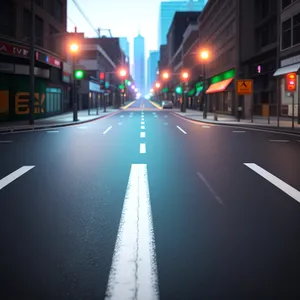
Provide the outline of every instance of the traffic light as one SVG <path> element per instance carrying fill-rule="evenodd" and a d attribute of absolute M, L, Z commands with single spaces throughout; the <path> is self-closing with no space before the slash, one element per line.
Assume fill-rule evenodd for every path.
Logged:
<path fill-rule="evenodd" d="M 126 87 L 122 84 L 120 84 L 119 87 L 119 89 L 124 89 Z"/>
<path fill-rule="evenodd" d="M 100 84 L 100 90 L 104 90 L 105 88 L 105 74 L 104 72 L 100 72 L 99 74 Z"/>
<path fill-rule="evenodd" d="M 74 78 L 77 80 L 82 80 L 83 79 L 85 74 L 83 70 L 75 70 L 74 74 Z"/>
<path fill-rule="evenodd" d="M 286 91 L 289 92 L 294 92 L 297 88 L 297 74 L 295 73 L 288 73 L 286 76 Z"/>
<path fill-rule="evenodd" d="M 175 90 L 177 94 L 182 94 L 182 87 L 181 86 L 177 86 Z"/>

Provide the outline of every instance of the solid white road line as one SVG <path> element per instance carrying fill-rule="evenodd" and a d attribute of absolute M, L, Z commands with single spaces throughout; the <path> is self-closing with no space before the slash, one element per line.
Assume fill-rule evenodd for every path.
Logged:
<path fill-rule="evenodd" d="M 141 132 L 140 135 L 141 138 L 145 138 L 146 137 L 146 133 L 145 132 Z"/>
<path fill-rule="evenodd" d="M 141 128 L 142 129 L 144 130 L 145 128 L 146 127 L 142 125 Z"/>
<path fill-rule="evenodd" d="M 145 143 L 141 143 L 140 146 L 140 154 L 145 154 L 146 152 L 146 144 Z"/>
<path fill-rule="evenodd" d="M 148 177 L 146 164 L 132 164 L 127 188 L 115 247 L 112 262 L 105 299 L 114 300 L 127 300 L 131 299 L 142 300 L 159 300 L 158 281 L 155 246 L 149 189 Z"/>
<path fill-rule="evenodd" d="M 287 140 L 268 140 L 271 142 L 285 143 L 289 143 L 291 141 Z"/>
<path fill-rule="evenodd" d="M 103 133 L 105 135 L 110 129 L 111 131 L 112 126 L 110 126 L 110 127 L 106 129 Z"/>
<path fill-rule="evenodd" d="M 177 127 L 178 129 L 185 134 L 187 134 L 183 129 L 178 126 Z"/>
<path fill-rule="evenodd" d="M 47 131 L 47 133 L 59 133 L 59 131 L 57 130 L 50 130 L 52 131 Z"/>
<path fill-rule="evenodd" d="M 0 181 L 0 190 L 4 188 L 6 186 L 20 177 L 35 167 L 36 166 L 24 166 L 22 167 L 8 175 L 2 179 Z"/>
<path fill-rule="evenodd" d="M 206 186 L 211 193 L 220 204 L 224 204 L 222 200 L 217 194 L 211 186 L 204 176 L 204 175 L 199 172 L 197 174 L 198 176 Z"/>
<path fill-rule="evenodd" d="M 246 131 L 241 131 L 235 130 L 237 131 L 232 131 L 232 133 L 246 133 Z"/>
<path fill-rule="evenodd" d="M 275 176 L 254 163 L 244 163 L 244 165 L 251 169 L 255 172 L 274 185 L 292 198 L 300 203 L 300 192 L 280 179 Z"/>

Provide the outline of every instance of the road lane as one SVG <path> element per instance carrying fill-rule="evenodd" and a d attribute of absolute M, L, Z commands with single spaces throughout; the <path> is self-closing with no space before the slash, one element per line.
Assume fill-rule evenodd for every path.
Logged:
<path fill-rule="evenodd" d="M 0 236 L 3 246 L 0 255 L 1 282 L 4 288 L 0 289 L 1 298 L 60 299 L 103 299 L 107 288 L 131 166 L 135 164 L 147 166 L 150 206 L 151 206 L 160 299 L 286 299 L 298 299 L 300 295 L 298 286 L 300 261 L 298 255 L 300 248 L 299 236 L 300 232 L 299 203 L 243 164 L 255 163 L 299 190 L 298 171 L 290 171 L 293 163 L 296 167 L 299 161 L 296 153 L 300 145 L 292 139 L 290 143 L 270 143 L 269 139 L 278 139 L 278 135 L 251 132 L 235 133 L 233 128 L 210 126 L 188 122 L 172 115 L 170 111 L 151 108 L 152 104 L 145 100 L 137 101 L 131 107 L 112 117 L 91 123 L 84 129 L 66 128 L 54 134 L 38 133 L 4 136 L 8 140 L 15 139 L 13 143 L 0 145 L 0 163 L 4 165 L 3 177 L 24 165 L 36 165 L 27 174 L 0 190 Z M 140 144 L 145 144 L 145 153 L 140 153 Z M 140 107 L 143 101 L 146 107 L 142 113 Z M 21 147 L 23 154 L 17 155 Z"/>

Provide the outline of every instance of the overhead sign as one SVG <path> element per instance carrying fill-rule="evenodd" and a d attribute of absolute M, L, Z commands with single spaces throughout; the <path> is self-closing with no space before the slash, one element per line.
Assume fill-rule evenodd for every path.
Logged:
<path fill-rule="evenodd" d="M 61 61 L 52 56 L 48 55 L 45 54 L 37 51 L 36 54 L 36 60 L 50 65 L 61 69 L 62 65 Z"/>
<path fill-rule="evenodd" d="M 239 95 L 252 94 L 253 92 L 253 80 L 249 79 L 245 79 L 241 80 L 237 80 L 237 92 Z"/>

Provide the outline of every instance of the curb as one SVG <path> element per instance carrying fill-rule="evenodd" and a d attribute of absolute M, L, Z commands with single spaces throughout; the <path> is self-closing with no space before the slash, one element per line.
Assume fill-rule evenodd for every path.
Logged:
<path fill-rule="evenodd" d="M 118 111 L 116 112 L 110 113 L 106 115 L 100 116 L 89 120 L 73 122 L 71 123 L 62 124 L 42 125 L 37 125 L 33 127 L 23 128 L 9 128 L 1 129 L 0 127 L 0 134 L 6 133 L 21 132 L 26 132 L 44 129 L 58 128 L 69 127 L 81 124 L 89 123 L 103 118 L 115 115 L 116 114 L 120 112 Z"/>
<path fill-rule="evenodd" d="M 219 123 L 209 121 L 192 119 L 185 116 L 179 115 L 178 113 L 174 112 L 171 113 L 173 114 L 184 119 L 190 120 L 196 122 L 206 124 L 217 125 L 235 127 L 247 129 L 251 129 L 255 130 L 256 129 L 258 130 L 271 131 L 275 133 L 290 134 L 300 136 L 300 132 L 289 130 L 279 129 L 276 127 L 268 127 L 257 125 L 237 124 L 230 124 L 222 122 L 217 122 Z"/>

